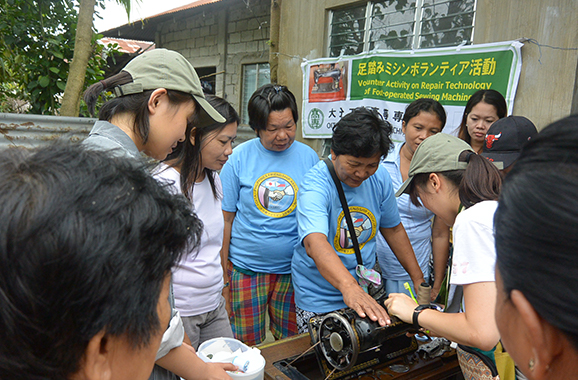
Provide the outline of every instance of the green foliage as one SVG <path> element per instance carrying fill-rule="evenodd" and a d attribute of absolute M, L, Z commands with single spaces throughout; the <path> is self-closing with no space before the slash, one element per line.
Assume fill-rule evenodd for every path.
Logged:
<path fill-rule="evenodd" d="M 73 0 L 0 0 L 0 73 L 0 112 L 14 112 L 10 105 L 10 100 L 17 99 L 29 104 L 27 112 L 35 114 L 56 114 L 60 106 L 59 100 L 64 90 L 73 54 L 77 17 L 77 11 Z M 102 56 L 103 47 L 95 42 L 101 35 L 93 35 L 93 53 L 86 72 L 85 87 L 102 79 L 107 62 Z"/>

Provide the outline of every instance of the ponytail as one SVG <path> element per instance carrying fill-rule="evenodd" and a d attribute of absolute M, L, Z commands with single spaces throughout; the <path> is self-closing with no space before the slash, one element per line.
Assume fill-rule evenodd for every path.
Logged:
<path fill-rule="evenodd" d="M 502 179 L 499 171 L 493 163 L 481 156 L 470 151 L 465 151 L 460 156 L 460 162 L 464 155 L 464 161 L 468 162 L 468 166 L 463 172 L 463 178 L 459 185 L 459 195 L 460 201 L 466 209 L 480 202 L 487 200 L 498 200 L 501 189 Z"/>
<path fill-rule="evenodd" d="M 96 103 L 100 95 L 103 91 L 112 90 L 114 87 L 125 84 L 133 82 L 132 76 L 126 71 L 122 71 L 117 74 L 106 79 L 100 81 L 92 85 L 85 91 L 83 96 L 84 100 L 88 107 L 90 114 L 94 117 Z"/>

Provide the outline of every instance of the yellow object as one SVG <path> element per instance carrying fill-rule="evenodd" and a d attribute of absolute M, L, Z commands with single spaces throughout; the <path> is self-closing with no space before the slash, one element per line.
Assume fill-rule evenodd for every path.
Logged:
<path fill-rule="evenodd" d="M 404 288 L 408 291 L 412 299 L 417 303 L 417 301 L 411 289 L 411 285 L 410 287 L 409 282 L 405 282 L 404 284 Z"/>
<path fill-rule="evenodd" d="M 494 354 L 495 356 L 496 366 L 501 380 L 516 380 L 515 369 L 515 365 L 513 360 L 509 354 L 503 350 L 501 342 L 500 341 L 496 347 Z"/>

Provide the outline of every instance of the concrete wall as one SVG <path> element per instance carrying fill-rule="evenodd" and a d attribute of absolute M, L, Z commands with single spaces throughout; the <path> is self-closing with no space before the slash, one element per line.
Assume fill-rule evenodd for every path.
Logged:
<path fill-rule="evenodd" d="M 252 0 L 247 4 L 240 0 L 232 0 L 193 10 L 196 12 L 176 12 L 174 19 L 163 24 L 157 30 L 157 46 L 179 51 L 196 67 L 216 67 L 217 76 L 216 81 L 216 94 L 226 98 L 238 111 L 241 98 L 242 70 L 242 64 L 269 62 L 269 32 L 270 2 L 266 0 Z"/>
<path fill-rule="evenodd" d="M 527 0 L 523 1 L 511 0 L 485 0 L 478 2 L 478 7 L 474 35 L 474 43 L 485 43 L 523 38 L 533 38 L 543 45 L 576 49 L 578 45 L 578 2 L 574 0 Z M 531 119 L 539 129 L 558 119 L 571 113 L 572 103 L 577 101 L 574 96 L 578 63 L 578 51 L 553 49 L 544 46 L 540 48 L 535 44 L 525 41 L 522 50 L 522 60 L 523 64 L 513 112 L 516 115 L 523 115 Z"/>
<path fill-rule="evenodd" d="M 478 44 L 518 39 L 525 37 L 535 39 L 542 44 L 575 49 L 578 45 L 578 4 L 576 0 L 484 0 L 478 1 L 474 32 L 474 43 Z M 578 50 L 559 50 L 542 47 L 541 64 L 538 60 L 540 56 L 538 46 L 527 42 L 522 49 L 523 67 L 516 96 L 513 114 L 526 116 L 533 120 L 538 128 L 542 128 L 549 123 L 570 113 L 574 103 L 574 112 L 578 112 L 576 89 L 578 64 Z M 308 59 L 327 57 L 328 21 L 329 9 L 360 2 L 351 0 L 282 0 L 280 45 L 279 74 L 280 82 L 285 83 L 296 95 L 298 102 L 302 102 L 302 77 L 300 57 Z M 304 140 L 316 150 L 320 145 L 319 140 L 308 140 Z"/>

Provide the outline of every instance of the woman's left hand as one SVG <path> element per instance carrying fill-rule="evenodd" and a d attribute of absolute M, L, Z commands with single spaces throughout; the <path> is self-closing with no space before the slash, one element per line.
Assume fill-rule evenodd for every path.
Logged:
<path fill-rule="evenodd" d="M 390 315 L 394 315 L 399 318 L 403 321 L 407 323 L 412 323 L 413 311 L 418 306 L 416 302 L 411 299 L 410 297 L 405 294 L 401 293 L 392 293 L 384 303 L 387 311 Z"/>

